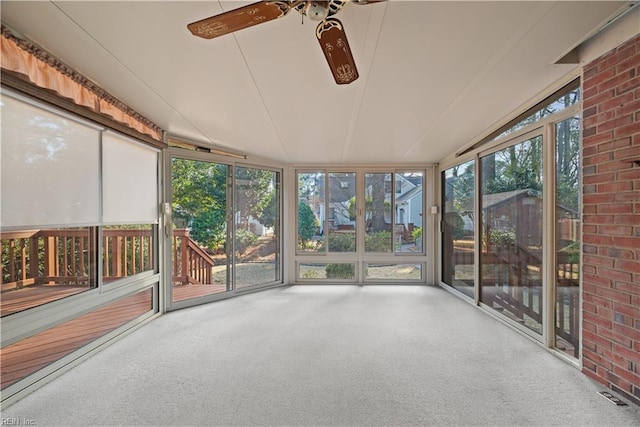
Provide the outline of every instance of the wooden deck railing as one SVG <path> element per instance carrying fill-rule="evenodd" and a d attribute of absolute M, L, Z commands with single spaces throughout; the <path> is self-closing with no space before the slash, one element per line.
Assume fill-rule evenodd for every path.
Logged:
<path fill-rule="evenodd" d="M 542 263 L 540 251 L 534 250 L 522 244 L 516 242 L 500 247 L 492 247 L 490 252 L 481 256 L 481 260 L 487 268 L 483 268 L 482 277 L 483 277 L 482 286 L 493 289 L 487 295 L 491 302 L 509 311 L 521 319 L 526 315 L 538 323 L 542 322 L 543 305 L 542 290 Z M 510 283 L 506 289 L 501 286 L 495 286 L 496 283 Z"/>
<path fill-rule="evenodd" d="M 72 230 L 36 230 L 2 233 L 0 237 L 2 242 L 2 292 L 34 285 L 40 285 L 57 283 L 62 284 L 79 284 L 88 282 L 89 270 L 91 261 L 89 240 L 90 238 L 89 229 L 74 229 Z"/>
<path fill-rule="evenodd" d="M 32 240 L 39 231 L 21 231 L 12 233 L 2 233 L 2 276 L 1 274 L 2 283 L 1 288 L 2 292 L 13 289 L 32 285 L 36 283 L 36 275 L 31 273 L 38 270 L 38 260 L 37 245 L 32 244 Z"/>
<path fill-rule="evenodd" d="M 510 311 L 520 317 L 527 315 L 538 322 L 542 322 L 542 272 L 540 255 L 520 244 L 513 244 L 508 248 L 481 252 L 481 260 L 483 267 L 481 287 L 492 290 L 485 295 L 484 303 L 493 303 Z M 579 327 L 578 323 L 579 297 L 579 262 L 567 252 L 563 251 L 556 254 L 556 310 L 555 334 L 572 345 L 574 353 L 577 357 Z M 474 252 L 465 247 L 459 248 L 454 247 L 451 255 L 453 265 L 473 265 L 475 261 Z M 507 287 L 499 286 L 509 282 Z"/>
<path fill-rule="evenodd" d="M 154 248 L 153 241 L 153 234 L 151 229 L 105 229 L 102 236 L 103 240 L 104 257 L 103 262 L 103 280 L 113 280 L 153 269 Z"/>
<path fill-rule="evenodd" d="M 0 234 L 2 246 L 2 273 L 1 280 L 2 292 L 37 285 L 83 285 L 90 286 L 90 271 L 97 257 L 93 252 L 91 228 L 84 229 L 52 229 L 5 232 Z M 153 269 L 154 249 L 152 229 L 114 229 L 104 228 L 102 232 L 102 258 L 103 280 L 110 281 Z M 186 229 L 175 229 L 173 238 L 174 250 L 174 284 L 212 284 L 214 259 L 193 240 Z"/>
<path fill-rule="evenodd" d="M 213 281 L 213 269 L 215 262 L 211 256 L 197 244 L 194 240 L 189 237 L 189 233 L 187 229 L 175 229 L 173 235 L 173 282 L 175 285 L 200 284 L 211 284 Z"/>
<path fill-rule="evenodd" d="M 0 233 L 2 245 L 2 292 L 34 285 L 90 285 L 91 270 L 96 264 L 95 250 L 91 242 L 94 237 L 90 228 L 84 229 L 48 229 Z M 103 255 L 102 263 L 104 280 L 109 281 L 139 273 L 153 268 L 153 231 L 149 229 L 103 229 Z"/>

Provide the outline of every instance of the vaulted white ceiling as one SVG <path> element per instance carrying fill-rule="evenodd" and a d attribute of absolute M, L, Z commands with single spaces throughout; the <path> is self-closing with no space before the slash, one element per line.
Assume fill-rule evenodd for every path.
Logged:
<path fill-rule="evenodd" d="M 628 2 L 566 1 L 516 2 L 394 1 L 365 5 L 347 4 L 335 17 L 343 22 L 361 78 L 349 85 L 336 86 L 315 36 L 315 23 L 294 12 L 282 18 L 209 41 L 192 36 L 186 24 L 251 3 L 244 1 L 56 1 L 50 2 L 2 1 L 2 22 L 36 43 L 175 136 L 204 144 L 213 144 L 289 163 L 373 164 L 434 163 L 485 134 L 540 93 L 578 69 L 579 65 L 555 63 L 614 16 Z"/>

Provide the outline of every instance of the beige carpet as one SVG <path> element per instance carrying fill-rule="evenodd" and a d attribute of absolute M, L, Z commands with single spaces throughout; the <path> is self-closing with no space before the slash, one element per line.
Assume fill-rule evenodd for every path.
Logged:
<path fill-rule="evenodd" d="M 640 426 L 640 408 L 636 406 L 617 407 L 596 393 L 604 389 L 573 367 L 475 307 L 438 288 L 411 286 L 311 286 L 278 288 L 167 314 L 138 330 L 2 412 L 2 418 L 33 420 L 37 426 L 54 425 L 231 425 L 308 426 L 331 425 L 445 426 L 464 425 L 545 426 L 549 425 Z"/>

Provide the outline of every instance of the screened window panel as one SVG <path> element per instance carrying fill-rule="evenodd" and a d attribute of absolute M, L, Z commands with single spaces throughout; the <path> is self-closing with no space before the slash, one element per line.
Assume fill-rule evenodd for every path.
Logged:
<path fill-rule="evenodd" d="M 157 180 L 158 152 L 152 148 L 113 133 L 105 132 L 103 136 L 103 151 L 102 155 L 103 171 L 103 223 L 111 224 L 158 223 L 158 193 Z"/>
<path fill-rule="evenodd" d="M 1 171 L 0 222 L 3 227 L 33 228 L 47 226 L 80 226 L 97 224 L 99 220 L 99 130 L 48 111 L 30 103 L 3 93 L 1 108 L 2 125 L 1 134 Z"/>

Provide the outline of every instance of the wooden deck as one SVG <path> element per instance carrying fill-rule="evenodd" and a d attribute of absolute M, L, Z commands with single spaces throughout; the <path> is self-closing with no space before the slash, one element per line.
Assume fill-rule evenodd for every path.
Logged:
<path fill-rule="evenodd" d="M 148 290 L 125 298 L 93 312 L 84 315 L 0 349 L 1 380 L 0 389 L 5 388 L 45 367 L 152 309 L 152 291 Z M 2 294 L 2 314 L 6 315 L 37 306 L 87 290 L 86 286 L 52 286 L 32 286 Z M 192 284 L 173 286 L 173 301 L 179 301 L 226 292 L 226 285 L 207 285 Z"/>
<path fill-rule="evenodd" d="M 43 285 L 41 286 L 31 286 L 2 293 L 0 303 L 0 316 L 4 317 L 11 314 L 42 305 L 63 298 L 91 289 L 86 286 L 56 285 Z"/>
<path fill-rule="evenodd" d="M 8 386 L 32 374 L 115 329 L 151 310 L 153 306 L 153 289 L 149 289 L 111 303 L 107 306 L 69 321 L 0 349 L 1 381 L 0 389 L 4 389 Z"/>
<path fill-rule="evenodd" d="M 2 294 L 0 302 L 0 312 L 1 316 L 5 316 L 61 299 L 91 289 L 86 286 L 54 285 L 45 285 L 43 286 L 32 286 L 25 288 L 8 292 Z M 173 290 L 173 302 L 202 297 L 209 295 L 223 293 L 227 291 L 226 285 L 216 284 L 207 285 L 197 284 L 191 284 L 187 285 L 174 285 Z M 251 285 L 239 285 L 239 287 L 245 287 Z"/>
<path fill-rule="evenodd" d="M 208 295 L 223 293 L 227 291 L 226 285 L 216 284 L 207 285 L 197 284 L 190 284 L 188 285 L 174 285 L 172 289 L 172 298 L 173 302 L 202 297 Z"/>

